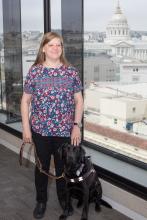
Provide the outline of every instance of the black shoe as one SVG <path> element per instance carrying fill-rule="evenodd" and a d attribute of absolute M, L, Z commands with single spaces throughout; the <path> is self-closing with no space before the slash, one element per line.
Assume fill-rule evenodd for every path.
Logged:
<path fill-rule="evenodd" d="M 46 210 L 46 203 L 40 203 L 38 202 L 33 212 L 33 214 L 34 218 L 39 219 L 43 218 Z"/>

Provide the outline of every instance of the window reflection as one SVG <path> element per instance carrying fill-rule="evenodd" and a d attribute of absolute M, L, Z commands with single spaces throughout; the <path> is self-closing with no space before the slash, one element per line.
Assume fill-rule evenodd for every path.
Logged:
<path fill-rule="evenodd" d="M 0 80 L 0 108 L 1 112 L 0 117 L 0 122 L 5 123 L 19 131 L 21 130 L 20 103 L 21 98 L 22 94 L 22 85 L 26 75 L 29 69 L 33 63 L 37 54 L 40 43 L 44 30 L 43 2 L 39 0 L 28 0 L 14 1 L 14 4 L 7 0 L 4 1 L 0 0 Z"/>
<path fill-rule="evenodd" d="M 22 91 L 21 60 L 21 37 L 20 30 L 21 32 L 20 23 L 20 1 L 18 1 L 14 0 L 14 4 L 11 4 L 11 2 L 7 0 L 6 1 L 2 1 L 2 5 L 3 5 L 2 9 L 3 11 L 2 15 L 3 15 L 2 19 L 3 23 L 3 41 L 4 53 L 2 53 L 4 57 L 3 61 L 4 69 L 3 67 L 4 73 L 3 71 L 4 78 L 2 81 L 2 89 L 4 92 L 2 99 L 4 98 L 5 99 L 4 104 L 5 107 L 2 109 L 4 110 L 6 114 L 6 118 L 5 122 L 9 124 L 17 121 L 20 120 L 20 109 L 19 107 L 20 99 Z"/>
<path fill-rule="evenodd" d="M 146 163 L 147 159 L 147 73 L 147 28 L 144 22 L 146 15 L 143 7 L 147 4 L 145 0 L 143 4 L 139 4 L 139 0 L 136 3 L 133 7 L 137 7 L 138 15 L 143 12 L 142 20 L 136 20 L 136 15 L 133 14 L 131 8 L 133 3 L 125 2 L 117 2 L 115 6 L 113 1 L 93 1 L 92 12 L 91 9 L 91 0 L 85 0 L 84 3 L 84 56 L 84 73 L 85 95 L 85 113 L 84 117 L 85 121 L 84 139 L 109 149 L 128 156 Z"/>

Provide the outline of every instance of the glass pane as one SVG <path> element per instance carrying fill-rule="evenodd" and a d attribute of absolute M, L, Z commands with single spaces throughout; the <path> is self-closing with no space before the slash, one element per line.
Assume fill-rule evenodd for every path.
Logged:
<path fill-rule="evenodd" d="M 82 36 L 83 38 L 82 27 L 82 9 L 83 11 L 82 4 L 82 0 L 71 0 L 69 5 L 69 0 L 62 0 L 64 1 L 58 0 L 51 0 L 51 30 L 57 32 L 63 36 L 64 42 L 65 54 L 69 62 L 73 65 L 79 70 L 80 74 L 82 73 L 82 53 L 83 41 Z"/>
<path fill-rule="evenodd" d="M 44 30 L 44 24 L 43 5 L 43 1 L 37 0 L 22 0 L 21 3 L 21 10 L 22 30 L 22 50 L 23 70 L 23 81 L 24 81 L 29 69 L 34 62 L 37 54 Z M 33 8 L 33 12 L 32 14 L 32 10 Z"/>
<path fill-rule="evenodd" d="M 101 1 L 93 0 L 91 5 L 91 0 L 85 0 L 84 3 L 84 83 L 85 89 L 84 93 L 85 97 L 85 106 L 84 119 L 85 123 L 84 132 L 84 139 L 95 144 L 143 162 L 147 164 L 147 73 L 147 27 L 146 23 L 147 17 L 146 10 L 147 4 L 147 0 L 137 0 L 133 2 L 133 11 L 132 8 L 132 1 L 120 1 L 105 0 Z"/>
<path fill-rule="evenodd" d="M 0 75 L 1 79 L 0 90 L 0 109 L 2 109 L 0 116 L 0 122 L 10 124 L 8 125 L 20 131 L 21 130 L 20 103 L 21 98 L 22 94 L 22 85 L 26 75 L 29 69 L 33 63 L 36 57 L 40 43 L 44 30 L 44 22 L 43 5 L 43 1 L 37 0 L 17 0 L 13 1 L 7 0 L 0 0 Z M 3 26 L 3 19 L 4 21 L 4 29 Z"/>
<path fill-rule="evenodd" d="M 79 70 L 80 74 L 83 72 L 83 68 L 82 70 L 83 64 L 83 23 L 83 6 L 83 0 L 70 0 L 70 5 L 68 0 L 62 0 L 61 10 L 62 14 L 62 33 L 64 41 L 65 49 L 65 53 L 67 58 L 71 64 L 72 64 Z"/>
<path fill-rule="evenodd" d="M 2 16 L 3 24 L 3 41 L 4 53 L 2 53 L 4 57 L 3 61 L 4 69 L 3 73 L 2 90 L 3 90 L 5 94 L 3 98 L 5 99 L 5 110 L 4 108 L 6 115 L 6 123 L 11 123 L 15 122 L 19 120 L 20 122 L 20 100 L 22 93 L 22 84 L 21 57 L 21 36 L 20 31 L 21 33 L 20 22 L 20 1 L 18 0 L 14 0 L 13 4 L 11 4 L 11 1 L 7 0 L 3 0 L 2 2 L 3 18 Z"/>
<path fill-rule="evenodd" d="M 61 0 L 50 0 L 51 14 L 51 31 L 54 31 L 59 33 L 60 35 L 61 33 Z"/>
<path fill-rule="evenodd" d="M 2 4 L 2 0 L 0 0 L 0 110 L 6 110 L 6 103 L 5 88 L 5 82 L 4 67 L 4 49 L 3 34 L 3 15 Z"/>

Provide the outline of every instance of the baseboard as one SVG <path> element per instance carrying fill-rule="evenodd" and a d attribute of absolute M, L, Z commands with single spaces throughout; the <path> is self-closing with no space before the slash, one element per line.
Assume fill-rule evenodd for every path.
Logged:
<path fill-rule="evenodd" d="M 20 149 L 17 147 L 4 140 L 3 141 L 0 137 L 0 143 L 4 146 L 16 153 L 19 154 Z M 35 162 L 34 156 L 30 155 L 29 159 L 32 163 L 36 163 Z M 23 153 L 23 157 L 27 159 L 28 159 L 28 155 L 27 152 L 24 151 Z"/>
<path fill-rule="evenodd" d="M 119 188 L 101 179 L 100 179 L 102 184 L 103 192 L 103 199 L 109 203 L 114 209 L 123 214 L 124 214 L 133 220 L 147 220 L 147 202 L 139 197 L 136 196 L 131 194 L 126 191 Z"/>

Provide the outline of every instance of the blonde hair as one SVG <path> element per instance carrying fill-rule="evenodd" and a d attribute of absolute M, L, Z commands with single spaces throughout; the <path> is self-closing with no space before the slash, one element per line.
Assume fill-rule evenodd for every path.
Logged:
<path fill-rule="evenodd" d="M 43 51 L 43 48 L 45 44 L 46 44 L 55 38 L 57 38 L 61 41 L 62 49 L 62 53 L 60 57 L 60 62 L 67 66 L 69 66 L 70 65 L 65 56 L 63 44 L 63 39 L 58 33 L 54 32 L 49 32 L 45 33 L 42 39 L 39 49 L 36 59 L 33 65 L 42 64 L 43 64 L 43 63 L 45 60 L 45 55 Z"/>

